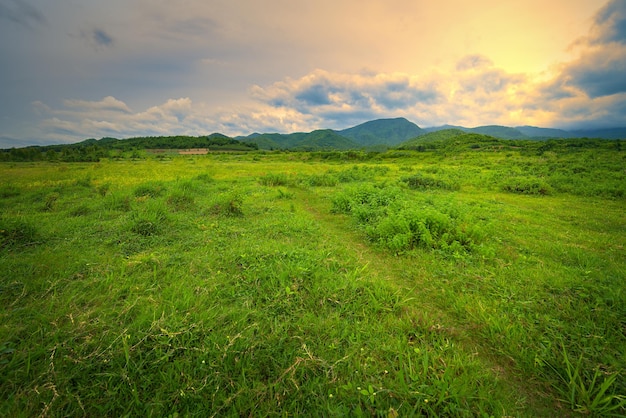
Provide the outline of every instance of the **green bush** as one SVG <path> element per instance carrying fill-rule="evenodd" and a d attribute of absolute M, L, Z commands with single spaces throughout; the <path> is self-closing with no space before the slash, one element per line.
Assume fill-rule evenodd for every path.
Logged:
<path fill-rule="evenodd" d="M 440 250 L 446 254 L 461 255 L 474 251 L 481 237 L 477 230 L 464 220 L 461 212 L 455 205 L 431 204 L 417 206 L 396 187 L 379 188 L 369 185 L 350 189 L 335 196 L 332 201 L 332 212 L 351 215 L 364 229 L 369 239 L 396 253 L 407 251 L 417 247 L 422 248 Z"/>
<path fill-rule="evenodd" d="M 471 229 L 462 227 L 451 215 L 433 208 L 424 208 L 420 209 L 408 208 L 399 208 L 383 218 L 367 226 L 366 231 L 370 239 L 397 253 L 419 247 L 429 249 L 441 250 L 446 253 L 453 254 L 462 254 L 470 252 L 474 249 L 476 237 Z"/>
<path fill-rule="evenodd" d="M 407 184 L 408 187 L 412 189 L 425 190 L 432 189 L 455 190 L 459 190 L 460 186 L 456 183 L 445 181 L 429 176 L 425 176 L 419 173 L 411 176 L 406 177 L 402 178 L 402 181 Z"/>
<path fill-rule="evenodd" d="M 525 177 L 514 177 L 506 180 L 501 187 L 503 191 L 517 194 L 536 195 L 548 195 L 552 194 L 552 189 L 550 185 L 541 179 Z"/>
<path fill-rule="evenodd" d="M 308 185 L 315 187 L 333 187 L 337 185 L 339 181 L 335 176 L 331 174 L 326 173 L 324 174 L 316 175 L 312 175 L 308 177 L 307 181 Z"/>
<path fill-rule="evenodd" d="M 273 187 L 278 186 L 286 186 L 291 184 L 289 177 L 285 174 L 281 173 L 279 174 L 268 174 L 260 178 L 259 181 L 262 185 L 267 186 Z"/>

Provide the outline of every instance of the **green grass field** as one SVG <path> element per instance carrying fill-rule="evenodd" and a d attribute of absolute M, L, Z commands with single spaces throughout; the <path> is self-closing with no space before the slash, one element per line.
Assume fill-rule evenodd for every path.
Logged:
<path fill-rule="evenodd" d="M 253 153 L 75 163 L 0 163 L 0 416 L 302 416 L 624 416 L 626 409 L 626 152 L 598 144 L 586 148 L 541 150 L 469 148 L 429 152 L 391 151 L 381 154 L 337 153 Z"/>

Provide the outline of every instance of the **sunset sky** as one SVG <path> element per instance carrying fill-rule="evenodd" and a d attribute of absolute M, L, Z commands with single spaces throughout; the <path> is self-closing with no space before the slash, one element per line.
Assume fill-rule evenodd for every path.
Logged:
<path fill-rule="evenodd" d="M 76 142 L 88 138 L 158 135 L 201 135 L 218 132 L 233 136 L 255 132 L 291 132 L 327 128 L 343 129 L 376 118 L 405 117 L 422 127 L 452 124 L 470 127 L 494 124 L 511 126 L 526 125 L 571 129 L 626 126 L 626 0 L 320 0 L 310 1 L 298 0 L 0 0 L 0 148 L 38 144 Z"/>

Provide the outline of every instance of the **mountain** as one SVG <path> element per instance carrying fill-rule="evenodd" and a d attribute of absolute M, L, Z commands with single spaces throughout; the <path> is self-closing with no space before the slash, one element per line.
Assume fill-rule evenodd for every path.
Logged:
<path fill-rule="evenodd" d="M 514 128 L 503 126 L 493 125 L 470 128 L 452 125 L 443 125 L 443 126 L 423 128 L 424 133 L 435 132 L 448 129 L 459 129 L 466 132 L 470 132 L 493 136 L 504 139 L 531 139 L 540 140 L 558 138 L 591 138 L 614 139 L 626 139 L 626 127 L 620 127 L 604 129 L 593 129 L 573 130 L 569 131 L 560 129 L 544 128 L 529 126 L 518 126 Z"/>
<path fill-rule="evenodd" d="M 324 130 L 317 130 L 310 133 L 292 149 L 297 150 L 342 150 L 357 149 L 361 147 L 357 143 L 346 137 L 338 134 L 334 131 L 329 129 Z"/>
<path fill-rule="evenodd" d="M 306 150 L 310 151 L 315 150 L 344 150 L 361 148 L 361 146 L 347 137 L 341 135 L 334 131 L 329 129 L 323 130 L 316 130 L 309 133 L 301 133 L 303 132 L 288 134 L 271 133 L 265 134 L 254 134 L 244 138 L 245 142 L 257 144 L 259 148 L 268 150 L 275 149 Z"/>
<path fill-rule="evenodd" d="M 397 149 L 406 150 L 410 150 L 425 151 L 439 149 L 455 150 L 462 149 L 484 149 L 489 148 L 494 149 L 498 149 L 504 146 L 512 146 L 515 144 L 513 141 L 474 132 L 468 132 L 460 129 L 452 128 L 429 132 L 398 145 Z"/>
<path fill-rule="evenodd" d="M 518 130 L 514 128 L 504 126 L 494 125 L 484 126 L 473 128 L 469 130 L 471 132 L 495 137 L 505 139 L 527 139 L 528 137 Z"/>
<path fill-rule="evenodd" d="M 404 118 L 395 118 L 393 119 L 380 119 L 367 122 L 347 129 L 335 131 L 340 135 L 350 139 L 362 146 L 381 145 L 396 145 L 405 141 L 425 133 L 420 127 Z"/>
<path fill-rule="evenodd" d="M 535 127 L 531 126 L 519 126 L 514 128 L 529 138 L 572 138 L 577 136 L 573 133 L 558 129 L 544 128 Z"/>
<path fill-rule="evenodd" d="M 617 127 L 615 128 L 602 129 L 584 130 L 579 130 L 571 131 L 576 137 L 585 138 L 592 138 L 615 139 L 626 139 L 626 127 Z"/>
<path fill-rule="evenodd" d="M 489 125 L 472 128 L 468 128 L 460 126 L 450 125 L 442 125 L 444 126 L 427 128 L 425 130 L 426 133 L 439 131 L 443 130 L 454 129 L 460 130 L 469 133 L 474 133 L 491 136 L 504 139 L 529 139 L 529 137 L 517 128 L 515 128 L 497 125 Z"/>

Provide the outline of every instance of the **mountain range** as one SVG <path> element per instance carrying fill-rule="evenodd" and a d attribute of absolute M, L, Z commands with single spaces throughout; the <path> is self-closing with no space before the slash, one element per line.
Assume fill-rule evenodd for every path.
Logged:
<path fill-rule="evenodd" d="M 324 150 L 347 150 L 366 149 L 372 151 L 383 151 L 390 148 L 412 147 L 458 137 L 464 135 L 483 135 L 485 139 L 524 140 L 571 139 L 581 138 L 626 139 L 626 127 L 594 130 L 577 130 L 573 131 L 527 126 L 512 127 L 493 125 L 468 128 L 462 126 L 446 125 L 436 127 L 422 128 L 404 118 L 371 120 L 353 127 L 341 130 L 321 129 L 310 132 L 299 132 L 286 134 L 276 133 L 257 133 L 233 138 L 217 133 L 206 136 L 192 137 L 184 136 L 142 137 L 123 139 L 109 138 L 89 139 L 73 144 L 24 147 L 30 150 L 33 154 L 71 149 L 84 150 L 85 147 L 95 147 L 101 149 L 134 150 L 141 149 L 168 149 L 207 148 L 215 150 L 237 150 L 248 151 L 256 149 L 271 150 L 313 151 Z"/>
<path fill-rule="evenodd" d="M 344 130 L 316 130 L 309 133 L 293 133 L 289 134 L 269 133 L 261 134 L 257 133 L 247 136 L 242 136 L 235 138 L 242 141 L 258 144 L 259 149 L 280 149 L 303 150 L 335 149 L 340 150 L 363 148 L 379 146 L 396 147 L 407 141 L 441 131 L 446 131 L 445 136 L 453 136 L 465 133 L 472 133 L 491 136 L 502 139 L 517 140 L 542 140 L 558 138 L 583 138 L 626 139 L 626 127 L 606 129 L 566 131 L 566 130 L 525 126 L 512 127 L 492 125 L 468 128 L 462 126 L 446 125 L 436 127 L 422 128 L 404 118 L 394 118 L 373 120 Z"/>

